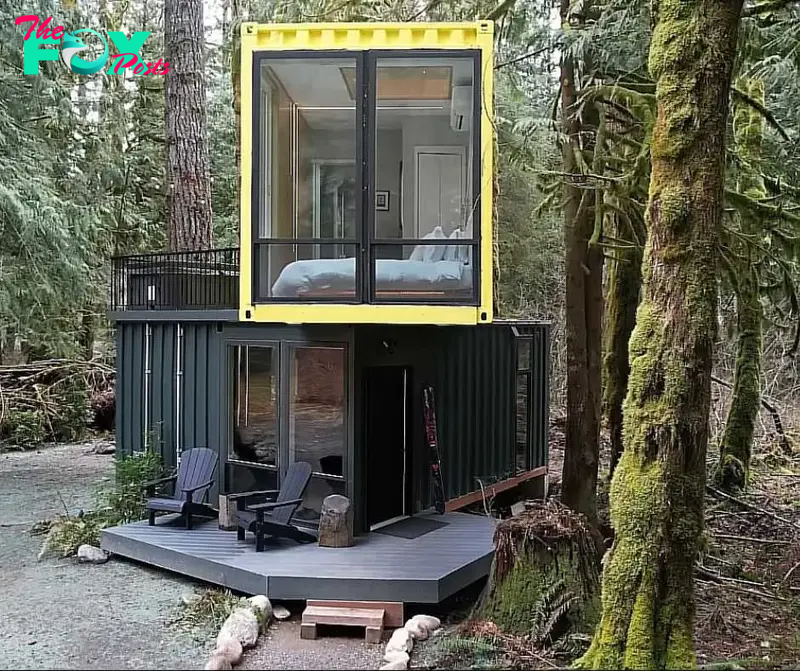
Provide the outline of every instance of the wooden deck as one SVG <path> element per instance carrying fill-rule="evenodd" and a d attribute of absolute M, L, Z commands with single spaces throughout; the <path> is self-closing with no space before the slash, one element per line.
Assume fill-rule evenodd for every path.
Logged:
<path fill-rule="evenodd" d="M 143 522 L 106 529 L 101 533 L 101 547 L 115 554 L 248 594 L 264 594 L 274 599 L 297 600 L 315 599 L 438 603 L 488 574 L 493 552 L 494 521 L 482 516 L 454 512 L 429 516 L 446 525 L 412 539 L 403 538 L 376 532 L 357 537 L 355 546 L 348 548 L 320 548 L 316 544 L 300 545 L 288 540 L 277 541 L 263 553 L 255 553 L 252 534 L 244 541 L 237 541 L 236 533 L 219 530 L 216 521 L 205 523 L 189 531 L 175 525 L 173 516 L 161 517 L 153 528 Z"/>

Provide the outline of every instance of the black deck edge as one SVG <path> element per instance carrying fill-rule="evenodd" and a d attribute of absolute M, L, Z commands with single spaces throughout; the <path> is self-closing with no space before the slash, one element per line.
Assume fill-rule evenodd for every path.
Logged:
<path fill-rule="evenodd" d="M 110 321 L 115 322 L 131 321 L 136 322 L 189 322 L 193 321 L 204 322 L 239 322 L 239 309 L 218 309 L 216 310 L 130 310 L 112 311 L 108 313 Z"/>

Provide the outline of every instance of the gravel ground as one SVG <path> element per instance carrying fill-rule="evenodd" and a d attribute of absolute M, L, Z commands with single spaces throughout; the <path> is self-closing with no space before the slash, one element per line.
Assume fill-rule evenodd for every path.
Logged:
<path fill-rule="evenodd" d="M 49 446 L 38 451 L 0 454 L 0 623 L 0 669 L 202 669 L 214 643 L 210 631 L 190 633 L 168 623 L 177 611 L 181 596 L 198 586 L 195 582 L 116 558 L 103 565 L 80 565 L 70 559 L 36 559 L 44 537 L 28 533 L 34 521 L 52 518 L 67 509 L 91 508 L 95 486 L 112 481 L 113 457 L 91 453 L 92 444 Z M 329 629 L 317 641 L 300 640 L 299 611 L 295 604 L 291 621 L 273 623 L 254 649 L 247 652 L 240 669 L 376 669 L 381 665 L 383 646 L 364 643 L 362 629 Z"/>
<path fill-rule="evenodd" d="M 92 445 L 52 446 L 35 452 L 0 454 L 0 623 L 0 669 L 170 669 L 202 668 L 206 659 L 202 642 L 176 627 L 167 625 L 166 620 L 174 615 L 181 594 L 191 590 L 192 583 L 118 559 L 102 565 L 78 565 L 72 560 L 49 559 L 36 561 L 43 537 L 28 533 L 33 521 L 53 517 L 67 508 L 91 507 L 93 488 L 112 475 L 112 457 L 88 454 Z"/>
<path fill-rule="evenodd" d="M 317 640 L 304 640 L 300 638 L 300 618 L 296 613 L 291 620 L 280 622 L 273 622 L 266 634 L 260 638 L 257 646 L 251 650 L 247 651 L 239 668 L 244 669 L 324 669 L 339 670 L 362 669 L 377 669 L 383 664 L 382 655 L 385 644 L 368 644 L 363 639 L 363 628 L 329 628 L 322 632 Z"/>

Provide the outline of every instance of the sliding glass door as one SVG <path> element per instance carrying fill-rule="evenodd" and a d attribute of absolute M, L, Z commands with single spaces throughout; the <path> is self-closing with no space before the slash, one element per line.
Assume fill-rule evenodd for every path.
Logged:
<path fill-rule="evenodd" d="M 278 342 L 272 343 L 231 343 L 228 347 L 228 363 L 231 374 L 228 461 L 238 471 L 246 474 L 237 480 L 245 483 L 272 482 L 277 487 L 290 464 L 301 461 L 311 463 L 313 475 L 301 506 L 296 514 L 298 519 L 313 523 L 318 520 L 323 499 L 333 493 L 347 494 L 348 428 L 347 347 L 339 344 Z M 267 485 L 244 484 L 237 489 L 264 489 Z"/>

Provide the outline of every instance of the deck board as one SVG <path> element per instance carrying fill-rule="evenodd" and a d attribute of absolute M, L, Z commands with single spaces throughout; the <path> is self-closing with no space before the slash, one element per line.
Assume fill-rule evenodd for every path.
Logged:
<path fill-rule="evenodd" d="M 246 593 L 264 593 L 271 598 L 287 599 L 372 600 L 437 603 L 488 574 L 493 552 L 494 521 L 482 516 L 455 512 L 434 517 L 447 525 L 412 540 L 378 533 L 356 537 L 356 544 L 349 548 L 320 548 L 316 544 L 300 545 L 288 540 L 275 541 L 262 553 L 255 553 L 253 536 L 238 542 L 235 532 L 219 531 L 216 521 L 203 524 L 189 531 L 175 525 L 173 516 L 162 517 L 154 528 L 143 522 L 105 529 L 101 534 L 101 547 L 115 554 Z"/>

